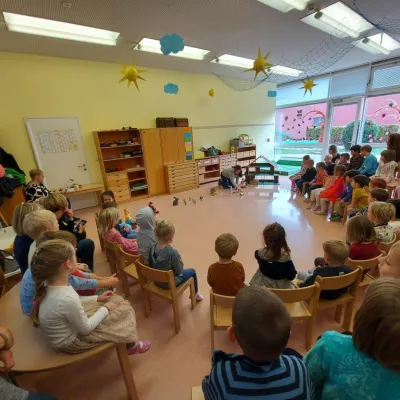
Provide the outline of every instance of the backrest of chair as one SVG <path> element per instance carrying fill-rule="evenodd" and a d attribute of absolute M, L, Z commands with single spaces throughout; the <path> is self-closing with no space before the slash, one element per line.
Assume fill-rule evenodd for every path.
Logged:
<path fill-rule="evenodd" d="M 277 289 L 267 288 L 272 292 L 276 294 L 282 301 L 282 302 L 287 304 L 310 300 L 314 296 L 316 291 L 320 290 L 320 284 L 315 284 L 310 286 L 302 288 L 288 289 Z"/>
<path fill-rule="evenodd" d="M 174 287 L 175 287 L 173 274 L 172 270 L 166 271 L 157 270 L 146 266 L 138 260 L 136 264 L 139 276 L 145 279 L 145 281 L 150 282 L 152 281 L 168 283 Z"/>
<path fill-rule="evenodd" d="M 8 227 L 9 225 L 4 217 L 0 211 L 0 227 Z"/>
<path fill-rule="evenodd" d="M 214 293 L 211 288 L 211 293 L 212 301 L 214 305 L 219 306 L 225 308 L 232 308 L 234 303 L 235 297 L 236 296 L 225 296 L 217 294 Z"/>
<path fill-rule="evenodd" d="M 119 262 L 118 257 L 118 252 L 119 254 L 118 246 L 116 243 L 103 239 L 104 244 L 107 258 L 108 261 L 116 270 L 118 267 Z"/>
<path fill-rule="evenodd" d="M 359 266 L 366 272 L 378 266 L 379 262 L 379 258 L 387 254 L 383 251 L 382 250 L 378 256 L 372 259 L 364 260 L 354 260 L 349 258 L 348 261 L 348 265 L 353 271 L 355 270 L 357 266 Z"/>
<path fill-rule="evenodd" d="M 9 290 L 9 286 L 6 278 L 3 272 L 2 268 L 0 268 L 0 298 Z"/>
<path fill-rule="evenodd" d="M 118 248 L 118 254 L 119 266 L 121 269 L 125 269 L 125 267 L 132 264 L 136 264 L 137 261 L 139 261 L 140 257 L 139 255 L 135 255 L 128 253 L 124 251 L 121 245 L 119 245 Z"/>
<path fill-rule="evenodd" d="M 387 254 L 392 246 L 397 242 L 397 234 L 395 231 L 393 238 L 394 239 L 390 242 L 380 242 L 378 245 L 379 250 L 383 251 Z"/>
<path fill-rule="evenodd" d="M 321 290 L 335 290 L 345 288 L 350 286 L 357 282 L 359 283 L 362 277 L 363 271 L 361 267 L 357 266 L 355 270 L 350 273 L 339 276 L 331 277 L 326 277 L 316 276 L 316 282 L 320 283 Z"/>
<path fill-rule="evenodd" d="M 94 215 L 95 219 L 96 226 L 99 239 L 100 244 L 103 251 L 104 243 L 104 238 L 100 235 L 99 230 L 99 213 L 96 212 Z"/>

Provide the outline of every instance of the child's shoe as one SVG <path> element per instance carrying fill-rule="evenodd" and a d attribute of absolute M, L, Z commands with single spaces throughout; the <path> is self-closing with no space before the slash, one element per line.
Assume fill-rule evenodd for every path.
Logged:
<path fill-rule="evenodd" d="M 315 203 L 311 203 L 305 208 L 310 210 L 313 209 L 315 207 Z"/>
<path fill-rule="evenodd" d="M 321 207 L 315 206 L 310 210 L 313 212 L 320 211 L 321 209 Z"/>
<path fill-rule="evenodd" d="M 331 222 L 332 221 L 340 221 L 342 218 L 342 216 L 338 214 L 334 214 L 329 218 Z"/>
<path fill-rule="evenodd" d="M 307 198 L 306 197 L 303 201 L 306 203 L 310 203 L 311 201 L 311 199 Z"/>
<path fill-rule="evenodd" d="M 204 298 L 198 291 L 195 296 L 196 301 L 202 301 Z"/>
<path fill-rule="evenodd" d="M 328 214 L 320 209 L 318 210 L 313 210 L 313 212 L 317 215 L 326 215 Z"/>
<path fill-rule="evenodd" d="M 137 341 L 135 345 L 132 347 L 127 349 L 128 356 L 129 355 L 133 355 L 146 353 L 151 347 L 151 342 L 146 340 L 144 341 Z"/>

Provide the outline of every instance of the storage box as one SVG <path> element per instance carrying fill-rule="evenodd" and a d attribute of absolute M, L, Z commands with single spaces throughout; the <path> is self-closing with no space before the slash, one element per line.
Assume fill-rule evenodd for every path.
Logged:
<path fill-rule="evenodd" d="M 171 127 L 175 127 L 175 118 L 171 117 L 160 117 L 156 118 L 156 127 L 158 128 Z"/>
<path fill-rule="evenodd" d="M 204 174 L 205 172 L 205 168 L 203 167 L 199 167 L 199 174 Z"/>
<path fill-rule="evenodd" d="M 203 159 L 204 160 L 199 160 L 198 163 L 199 168 L 200 166 L 204 166 L 205 164 L 205 160 Z"/>
<path fill-rule="evenodd" d="M 252 150 L 248 153 L 250 153 L 250 156 L 254 156 L 255 158 L 256 154 L 256 151 L 254 150 Z"/>
<path fill-rule="evenodd" d="M 189 127 L 189 125 L 188 118 L 175 118 L 175 126 L 178 127 Z"/>
<path fill-rule="evenodd" d="M 218 164 L 219 162 L 219 158 L 218 157 L 214 157 L 213 159 L 212 157 L 212 163 L 214 164 Z"/>

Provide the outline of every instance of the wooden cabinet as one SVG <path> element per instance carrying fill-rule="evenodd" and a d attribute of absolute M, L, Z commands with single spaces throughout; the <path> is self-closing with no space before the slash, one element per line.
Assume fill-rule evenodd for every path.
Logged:
<path fill-rule="evenodd" d="M 142 142 L 148 179 L 150 194 L 152 196 L 166 193 L 166 185 L 164 173 L 164 166 L 163 153 L 161 143 L 160 129 L 145 129 L 141 130 Z"/>
<path fill-rule="evenodd" d="M 188 161 L 193 160 L 193 150 L 192 133 L 192 129 L 187 127 L 177 127 L 173 128 L 159 128 L 161 138 L 163 158 L 165 163 L 183 161 Z M 192 154 L 190 159 L 187 159 L 186 155 L 187 155 L 185 140 L 185 134 L 190 134 L 190 145 Z"/>

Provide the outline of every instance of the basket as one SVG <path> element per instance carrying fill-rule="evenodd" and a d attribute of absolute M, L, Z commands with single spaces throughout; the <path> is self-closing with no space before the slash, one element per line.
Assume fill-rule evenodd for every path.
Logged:
<path fill-rule="evenodd" d="M 188 118 L 175 118 L 175 126 L 178 127 L 189 127 L 189 125 Z"/>
<path fill-rule="evenodd" d="M 170 118 L 162 117 L 158 117 L 160 118 L 156 118 L 156 127 L 159 128 L 171 127 L 175 127 L 175 118 L 171 117 Z"/>

